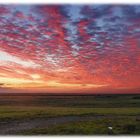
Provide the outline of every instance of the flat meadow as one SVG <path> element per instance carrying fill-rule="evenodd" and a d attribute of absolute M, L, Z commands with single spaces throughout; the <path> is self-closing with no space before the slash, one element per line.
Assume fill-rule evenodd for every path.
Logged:
<path fill-rule="evenodd" d="M 111 95 L 108 94 L 104 95 L 45 95 L 0 95 L 0 134 L 3 135 L 140 135 L 140 95 L 131 94 L 123 95 Z"/>

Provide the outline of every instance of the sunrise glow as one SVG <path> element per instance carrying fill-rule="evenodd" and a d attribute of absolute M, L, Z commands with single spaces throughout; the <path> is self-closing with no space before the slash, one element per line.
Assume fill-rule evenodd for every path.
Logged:
<path fill-rule="evenodd" d="M 119 93 L 127 93 L 131 92 L 136 93 L 140 93 L 140 6 L 130 5 L 131 6 L 109 5 L 1 5 L 0 8 L 0 93 L 13 93 L 18 90 L 19 93 L 27 90 L 28 92 L 59 93 L 94 93 L 98 92 L 105 93 L 113 93 L 117 91 Z"/>

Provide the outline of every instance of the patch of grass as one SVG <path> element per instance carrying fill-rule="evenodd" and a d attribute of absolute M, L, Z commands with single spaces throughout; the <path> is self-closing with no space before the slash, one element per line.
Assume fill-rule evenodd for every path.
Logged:
<path fill-rule="evenodd" d="M 90 96 L 72 95 L 68 96 L 64 95 L 51 95 L 45 95 L 41 96 L 40 94 L 34 95 L 22 95 L 18 96 L 18 94 L 15 96 L 10 95 L 4 96 L 0 96 L 0 105 L 15 105 L 20 106 L 24 105 L 27 106 L 43 106 L 49 107 L 47 106 L 60 107 L 89 107 L 93 108 L 112 107 L 140 107 L 140 95 L 138 94 L 120 95 L 119 94 L 117 95 L 96 95 Z"/>
<path fill-rule="evenodd" d="M 88 121 L 62 124 L 60 125 L 56 125 L 50 128 L 44 128 L 34 129 L 27 131 L 25 131 L 21 134 L 59 134 L 57 135 L 66 134 L 83 134 L 87 135 L 98 134 L 111 134 L 115 135 L 120 134 L 140 134 L 140 118 L 137 116 L 140 116 L 140 99 L 140 95 L 101 95 L 99 96 L 0 96 L 0 123 L 9 123 L 13 121 L 20 121 L 29 119 L 44 118 L 56 117 L 63 116 L 93 116 L 104 115 L 106 119 L 102 119 L 98 117 L 93 121 Z M 112 131 L 108 129 L 109 126 L 113 127 Z M 116 119 L 110 116 L 115 116 L 119 119 Z"/>
<path fill-rule="evenodd" d="M 18 134 L 25 135 L 123 135 L 140 134 L 140 122 L 136 122 L 136 121 L 135 117 L 121 117 L 118 119 L 114 118 L 96 119 L 92 121 L 84 121 L 72 123 L 68 123 L 54 126 L 49 128 L 37 128 L 26 131 L 24 131 Z M 112 127 L 112 129 L 109 129 L 109 127 Z"/>
<path fill-rule="evenodd" d="M 30 118 L 47 117 L 51 117 L 76 115 L 140 115 L 140 108 L 80 108 L 62 107 L 30 107 L 24 106 L 20 107 L 12 106 L 13 107 L 5 106 L 0 106 L 0 120 L 12 120 Z"/>

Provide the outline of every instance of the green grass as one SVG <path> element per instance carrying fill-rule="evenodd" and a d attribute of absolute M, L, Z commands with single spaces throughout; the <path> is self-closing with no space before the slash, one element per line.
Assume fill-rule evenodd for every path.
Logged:
<path fill-rule="evenodd" d="M 130 135 L 134 134 L 136 135 L 140 134 L 140 122 L 135 119 L 137 118 L 133 117 L 123 117 L 125 116 L 118 118 L 95 119 L 94 121 L 87 121 L 72 123 L 68 123 L 54 126 L 50 128 L 37 128 L 26 131 L 23 131 L 17 134 L 24 135 L 47 135 L 45 134 L 50 135 L 123 135 L 125 134 Z M 107 127 L 112 127 L 113 129 L 111 130 Z"/>
<path fill-rule="evenodd" d="M 30 119 L 43 118 L 48 119 L 53 117 L 66 116 L 96 116 L 94 121 L 79 122 L 62 124 L 53 126 L 50 128 L 41 128 L 29 130 L 19 133 L 22 134 L 59 134 L 57 135 L 66 134 L 83 134 L 87 135 L 98 134 L 115 134 L 113 135 L 122 134 L 140 134 L 140 119 L 136 119 L 140 114 L 140 95 L 102 95 L 98 96 L 0 96 L 0 123 L 4 122 L 9 123 L 15 121 L 19 121 Z M 105 115 L 104 119 L 96 118 L 97 115 Z M 109 130 L 107 126 L 112 126 L 114 130 Z"/>
<path fill-rule="evenodd" d="M 62 95 L 58 96 L 40 96 L 39 94 L 35 96 L 29 95 L 31 96 L 11 96 L 0 96 L 0 105 L 11 105 L 9 106 L 15 105 L 20 106 L 24 105 L 29 106 L 43 106 L 49 107 L 47 106 L 60 107 L 86 107 L 97 108 L 108 107 L 106 108 L 113 107 L 119 107 L 117 108 L 124 107 L 140 107 L 140 97 L 139 93 L 138 95 L 102 95 L 84 96 L 66 96 Z"/>
<path fill-rule="evenodd" d="M 10 120 L 23 119 L 30 118 L 47 117 L 52 117 L 73 115 L 77 116 L 75 115 L 140 115 L 140 108 L 105 108 L 80 108 L 62 107 L 28 107 L 24 106 L 20 107 L 12 106 L 13 107 L 5 106 L 0 106 L 0 120 Z"/>

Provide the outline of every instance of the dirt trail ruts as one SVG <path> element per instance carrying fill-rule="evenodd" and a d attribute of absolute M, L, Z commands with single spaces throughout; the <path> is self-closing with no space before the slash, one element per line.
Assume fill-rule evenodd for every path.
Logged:
<path fill-rule="evenodd" d="M 60 117 L 46 118 L 39 118 L 24 120 L 10 122 L 8 123 L 0 122 L 0 135 L 13 135 L 24 130 L 28 130 L 34 128 L 40 128 L 38 127 L 44 128 L 52 126 L 57 124 L 61 124 L 71 122 L 83 121 L 92 120 L 96 118 L 96 119 L 99 118 L 114 117 L 116 116 L 104 116 L 98 115 L 100 116 L 64 116 Z"/>

